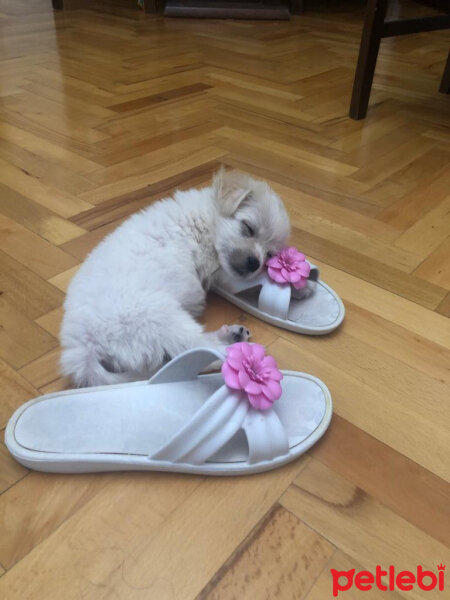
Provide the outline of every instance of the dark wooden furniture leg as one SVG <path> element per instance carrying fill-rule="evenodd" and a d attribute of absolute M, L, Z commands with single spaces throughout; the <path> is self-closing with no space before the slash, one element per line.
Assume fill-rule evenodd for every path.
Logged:
<path fill-rule="evenodd" d="M 387 0 L 368 0 L 359 54 L 353 88 L 350 109 L 350 118 L 358 120 L 366 116 L 375 69 L 382 35 L 387 7 Z"/>
<path fill-rule="evenodd" d="M 52 0 L 52 5 L 53 9 L 58 10 L 62 10 L 63 8 L 63 0 Z"/>
<path fill-rule="evenodd" d="M 442 78 L 440 86 L 439 91 L 443 93 L 450 93 L 450 52 L 449 52 L 446 64 Z"/>
<path fill-rule="evenodd" d="M 388 0 L 368 0 L 356 72 L 353 87 L 349 116 L 353 119 L 363 119 L 366 115 L 381 38 L 450 28 L 450 14 L 445 14 L 411 18 L 385 20 Z M 449 93 L 450 81 L 450 67 L 448 58 L 446 68 L 442 79 L 440 91 Z M 447 0 L 435 7 L 442 10 L 446 13 L 450 12 Z"/>

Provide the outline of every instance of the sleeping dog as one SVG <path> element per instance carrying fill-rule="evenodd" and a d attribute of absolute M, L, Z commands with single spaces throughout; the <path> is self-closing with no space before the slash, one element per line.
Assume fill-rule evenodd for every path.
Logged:
<path fill-rule="evenodd" d="M 70 376 L 76 386 L 91 386 L 124 382 L 148 378 L 167 360 L 188 349 L 207 346 L 223 351 L 227 344 L 248 339 L 249 331 L 238 325 L 224 325 L 216 332 L 206 332 L 195 319 L 204 309 L 206 293 L 213 281 L 214 275 L 220 268 L 234 277 L 250 278 L 260 272 L 267 258 L 286 244 L 290 230 L 289 220 L 282 201 L 267 184 L 235 171 L 227 172 L 220 170 L 210 186 L 199 190 L 177 191 L 173 197 L 157 202 L 129 218 L 99 244 L 86 259 L 73 279 L 68 289 L 61 332 L 62 355 L 61 364 L 63 373 Z"/>

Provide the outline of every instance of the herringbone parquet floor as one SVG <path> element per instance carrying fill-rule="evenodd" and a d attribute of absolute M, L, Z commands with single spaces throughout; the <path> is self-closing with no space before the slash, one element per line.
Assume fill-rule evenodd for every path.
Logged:
<path fill-rule="evenodd" d="M 342 329 L 321 339 L 295 335 L 260 323 L 213 296 L 204 319 L 209 327 L 240 320 L 252 328 L 255 340 L 268 345 L 282 367 L 307 371 L 325 380 L 333 394 L 336 412 L 329 434 L 302 460 L 266 475 L 225 480 L 158 474 L 121 474 L 62 476 L 32 473 L 14 463 L 0 442 L 0 597 L 6 600 L 125 600 L 264 599 L 329 600 L 332 596 L 330 569 L 375 569 L 376 564 L 414 571 L 418 563 L 432 570 L 448 557 L 449 392 L 450 340 L 450 99 L 437 91 L 449 46 L 449 32 L 426 33 L 383 41 L 367 120 L 355 122 L 346 117 L 362 22 L 361 2 L 312 2 L 305 15 L 288 22 L 243 22 L 133 19 L 134 3 L 118 16 L 85 11 L 52 13 L 50 0 L 0 0 L 0 430 L 15 408 L 32 396 L 69 386 L 58 374 L 58 330 L 65 287 L 88 251 L 126 216 L 178 188 L 205 184 L 220 163 L 264 177 L 283 195 L 293 221 L 293 242 L 321 267 L 324 279 L 340 293 L 348 309 Z M 389 598 L 442 598 L 439 592 L 391 591 Z M 362 598 L 355 588 L 344 593 L 348 600 Z M 367 598 L 386 598 L 382 592 L 370 592 Z"/>

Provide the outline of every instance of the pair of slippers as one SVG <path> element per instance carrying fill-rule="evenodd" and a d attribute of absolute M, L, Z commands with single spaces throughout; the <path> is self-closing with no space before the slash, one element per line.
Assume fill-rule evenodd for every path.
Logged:
<path fill-rule="evenodd" d="M 326 432 L 332 416 L 332 399 L 325 384 L 313 376 L 295 371 L 280 371 L 273 357 L 259 344 L 240 342 L 228 347 L 225 355 L 213 349 L 199 348 L 187 351 L 163 366 L 149 381 L 65 391 L 46 395 L 30 401 L 16 411 L 7 425 L 5 436 L 6 446 L 17 461 L 34 470 L 65 473 L 129 470 L 172 471 L 216 475 L 233 475 L 260 472 L 275 468 L 289 462 L 305 452 Z M 320 280 L 318 269 L 306 261 L 304 256 L 294 248 L 286 248 L 267 262 L 267 268 L 254 279 L 244 281 L 231 278 L 222 273 L 217 278 L 214 291 L 251 314 L 274 325 L 304 334 L 318 335 L 328 333 L 340 325 L 345 313 L 342 301 L 332 289 Z M 221 373 L 200 374 L 218 359 L 222 362 Z"/>

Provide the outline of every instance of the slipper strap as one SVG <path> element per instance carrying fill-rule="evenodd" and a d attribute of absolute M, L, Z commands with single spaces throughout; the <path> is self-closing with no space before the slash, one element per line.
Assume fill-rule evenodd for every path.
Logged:
<path fill-rule="evenodd" d="M 232 277 L 222 270 L 220 270 L 215 278 L 215 283 L 220 287 L 224 288 L 228 292 L 235 294 L 264 284 L 268 278 L 265 270 L 255 277 L 249 279 L 245 279 L 237 277 Z"/>
<path fill-rule="evenodd" d="M 211 396 L 180 431 L 175 434 L 172 439 L 149 458 L 153 460 L 193 464 L 197 465 L 201 464 L 214 454 L 240 429 L 248 411 L 248 403 L 243 401 L 242 393 L 232 391 L 224 385 Z M 149 384 L 158 384 L 181 381 L 189 381 L 197 379 L 199 373 L 218 359 L 223 361 L 225 356 L 218 351 L 208 348 L 198 348 L 193 350 L 189 350 L 179 355 L 164 366 L 149 380 Z"/>
<path fill-rule="evenodd" d="M 266 273 L 264 279 L 258 300 L 258 309 L 277 318 L 284 320 L 288 319 L 291 298 L 303 298 L 303 290 L 297 291 L 295 287 L 289 284 L 281 284 L 272 280 Z M 308 280 L 317 282 L 319 279 L 319 271 L 318 267 L 307 261 L 311 268 Z"/>
<path fill-rule="evenodd" d="M 278 457 L 289 453 L 289 443 L 286 431 L 277 414 L 273 408 L 263 412 L 250 408 L 244 422 L 243 427 L 247 437 L 249 449 L 249 464 L 272 460 Z"/>
<path fill-rule="evenodd" d="M 171 440 L 149 458 L 153 460 L 168 461 L 174 463 L 184 463 L 199 465 L 206 461 L 223 447 L 236 433 L 242 426 L 249 409 L 248 403 L 241 392 L 232 391 L 224 385 L 216 391 Z"/>
<path fill-rule="evenodd" d="M 183 428 L 166 444 L 149 458 L 158 461 L 196 465 L 201 465 L 215 454 L 242 428 L 245 432 L 248 440 L 249 454 L 248 463 L 253 464 L 264 461 L 270 461 L 287 454 L 289 450 L 289 444 L 286 432 L 276 412 L 272 409 L 265 411 L 259 411 L 251 408 L 243 392 L 234 392 L 224 385 L 214 393 L 211 397 Z"/>
<path fill-rule="evenodd" d="M 197 379 L 198 374 L 214 362 L 218 360 L 225 361 L 225 355 L 218 351 L 210 348 L 199 348 L 188 350 L 180 354 L 163 366 L 149 381 L 150 384 L 155 384 L 168 383 L 182 381 L 191 381 Z"/>
<path fill-rule="evenodd" d="M 230 293 L 235 294 L 261 285 L 261 289 L 258 299 L 258 306 L 259 310 L 279 319 L 286 320 L 288 317 L 291 298 L 302 297 L 302 290 L 298 294 L 296 289 L 290 284 L 281 284 L 274 281 L 269 277 L 266 271 L 261 272 L 257 277 L 248 280 L 227 275 L 224 271 L 220 271 L 216 277 L 216 283 Z M 319 268 L 308 261 L 311 268 L 308 279 L 317 282 L 319 279 Z"/>
<path fill-rule="evenodd" d="M 235 294 L 261 285 L 258 301 L 258 306 L 260 310 L 281 319 L 286 319 L 288 314 L 291 295 L 291 286 L 279 284 L 271 280 L 265 271 L 261 272 L 258 276 L 249 280 L 231 277 L 221 270 L 217 276 L 216 280 L 217 284 L 228 292 Z"/>
<path fill-rule="evenodd" d="M 289 446 L 286 432 L 274 410 L 258 411 L 251 407 L 244 392 L 232 390 L 224 384 L 213 394 L 193 416 L 168 442 L 148 459 L 160 461 L 196 465 L 200 465 L 216 454 L 242 427 L 247 435 L 249 450 L 248 462 L 252 464 L 263 461 L 271 460 L 288 452 Z M 185 352 L 171 361 L 149 380 L 149 384 L 192 380 L 197 378 L 199 372 L 218 359 L 225 359 L 221 353 L 205 347 Z"/>
<path fill-rule="evenodd" d="M 280 284 L 271 280 L 268 276 L 266 278 L 261 288 L 258 300 L 258 307 L 261 311 L 283 320 L 286 320 L 288 316 L 292 292 L 292 287 L 288 284 Z"/>

